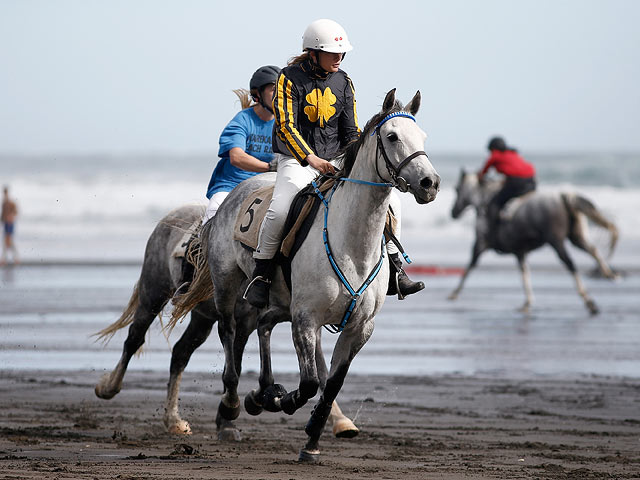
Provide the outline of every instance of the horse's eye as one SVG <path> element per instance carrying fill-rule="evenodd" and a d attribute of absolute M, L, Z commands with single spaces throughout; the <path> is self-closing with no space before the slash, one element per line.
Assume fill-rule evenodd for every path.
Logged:
<path fill-rule="evenodd" d="M 387 135 L 387 139 L 391 142 L 396 142 L 398 139 L 398 137 L 396 133 L 392 132 Z"/>

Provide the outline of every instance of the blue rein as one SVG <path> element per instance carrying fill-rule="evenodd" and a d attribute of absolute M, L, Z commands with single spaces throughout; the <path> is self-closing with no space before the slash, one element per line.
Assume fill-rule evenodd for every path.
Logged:
<path fill-rule="evenodd" d="M 380 257 L 376 265 L 359 289 L 355 290 L 351 285 L 335 261 L 329 242 L 327 224 L 329 206 L 332 196 L 340 182 L 348 182 L 365 185 L 391 188 L 397 185 L 390 182 L 373 182 L 343 177 L 344 178 L 335 178 L 336 182 L 332 188 L 327 198 L 324 197 L 315 180 L 311 182 L 316 194 L 324 204 L 325 210 L 324 217 L 323 240 L 328 259 L 334 271 L 351 296 L 351 301 L 345 312 L 342 320 L 339 325 L 325 325 L 326 329 L 333 333 L 337 333 L 342 332 L 354 310 L 358 300 L 373 281 L 379 273 L 384 259 L 385 245 L 385 240 L 384 233 L 382 236 Z M 398 111 L 385 116 L 376 126 L 371 135 L 378 133 L 381 126 L 390 119 L 397 117 L 403 117 L 411 119 L 415 122 L 415 117 L 408 112 Z M 408 256 L 402 251 L 403 256 L 410 264 L 411 262 Z M 385 152 L 383 150 L 383 155 L 388 165 L 389 162 Z M 412 158 L 417 155 L 415 154 L 406 160 L 403 164 Z M 425 152 L 417 152 L 422 155 Z"/>
<path fill-rule="evenodd" d="M 326 329 L 333 333 L 337 333 L 342 332 L 354 310 L 358 300 L 365 291 L 377 276 L 383 264 L 385 247 L 385 239 L 383 234 L 381 244 L 381 254 L 377 263 L 367 278 L 357 291 L 353 288 L 336 262 L 330 247 L 327 224 L 329 204 L 334 193 L 340 181 L 346 181 L 354 183 L 376 186 L 393 186 L 388 183 L 369 182 L 355 179 L 343 178 L 337 178 L 335 184 L 326 198 L 324 197 L 315 180 L 311 182 L 317 195 L 323 203 L 325 208 L 324 217 L 323 240 L 328 259 L 334 271 L 351 296 L 351 301 L 345 312 L 342 320 L 339 325 L 325 325 Z"/>

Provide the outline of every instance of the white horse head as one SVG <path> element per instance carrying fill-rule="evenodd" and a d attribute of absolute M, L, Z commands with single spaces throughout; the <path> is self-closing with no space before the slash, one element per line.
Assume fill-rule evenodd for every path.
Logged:
<path fill-rule="evenodd" d="M 440 178 L 423 149 L 427 134 L 417 125 L 414 116 L 420 108 L 421 96 L 419 90 L 405 107 L 395 98 L 395 89 L 391 89 L 385 97 L 381 112 L 374 116 L 366 125 L 361 138 L 345 157 L 345 165 L 348 173 L 355 178 L 360 178 L 372 181 L 383 181 L 389 183 L 403 192 L 409 192 L 413 194 L 417 202 L 421 204 L 429 203 L 435 199 L 440 187 Z M 369 160 L 368 165 L 353 165 L 358 150 L 365 154 L 360 156 Z M 373 148 L 378 151 L 372 156 L 368 150 Z"/>

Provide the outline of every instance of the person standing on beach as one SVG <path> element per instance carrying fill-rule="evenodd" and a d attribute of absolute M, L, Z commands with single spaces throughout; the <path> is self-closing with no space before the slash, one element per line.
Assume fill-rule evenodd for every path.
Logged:
<path fill-rule="evenodd" d="M 334 174 L 336 169 L 328 159 L 334 158 L 342 148 L 359 138 L 361 132 L 357 120 L 355 91 L 351 78 L 339 67 L 345 56 L 353 48 L 343 27 L 333 20 L 320 19 L 311 23 L 304 32 L 302 40 L 303 53 L 291 59 L 278 76 L 273 103 L 275 118 L 273 137 L 274 162 L 277 162 L 277 177 L 271 202 L 260 229 L 257 249 L 253 255 L 256 263 L 251 282 L 245 294 L 247 300 L 256 308 L 267 306 L 271 281 L 276 265 L 274 257 L 281 243 L 284 223 L 292 200 L 298 192 L 320 174 Z M 394 244 L 388 247 L 392 275 L 398 274 L 398 285 L 403 297 L 424 289 L 424 283 L 411 281 L 401 267 L 402 263 Z M 400 225 L 399 199 L 393 210 Z M 390 287 L 389 294 L 396 294 Z"/>
<path fill-rule="evenodd" d="M 3 241 L 2 256 L 0 259 L 0 265 L 5 265 L 7 261 L 7 254 L 9 250 L 11 252 L 14 264 L 19 263 L 17 252 L 13 239 L 15 223 L 18 213 L 17 204 L 9 197 L 9 189 L 6 185 L 3 190 L 3 197 L 1 214 L 1 218 L 3 225 Z"/>
<path fill-rule="evenodd" d="M 512 198 L 523 195 L 536 189 L 535 168 L 520 155 L 516 149 L 508 146 L 502 137 L 492 137 L 489 142 L 487 147 L 490 152 L 490 156 L 485 163 L 483 167 L 478 173 L 478 180 L 481 181 L 491 167 L 505 176 L 504 184 L 491 200 L 487 209 L 487 215 L 490 235 L 494 232 L 499 223 L 499 213 L 503 206 Z"/>

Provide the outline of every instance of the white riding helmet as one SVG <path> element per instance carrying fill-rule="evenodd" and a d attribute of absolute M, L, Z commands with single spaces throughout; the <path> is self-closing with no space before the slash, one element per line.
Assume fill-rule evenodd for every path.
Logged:
<path fill-rule="evenodd" d="M 345 53 L 350 51 L 354 48 L 350 43 L 346 32 L 343 27 L 333 20 L 325 19 L 320 19 L 311 23 L 306 29 L 303 35 L 303 51 L 312 50 L 320 50 L 331 53 Z"/>

